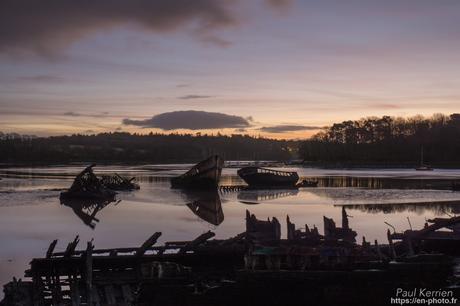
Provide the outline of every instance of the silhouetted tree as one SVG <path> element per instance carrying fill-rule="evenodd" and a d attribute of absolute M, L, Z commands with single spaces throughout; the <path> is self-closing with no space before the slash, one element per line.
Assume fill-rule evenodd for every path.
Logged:
<path fill-rule="evenodd" d="M 308 140 L 302 143 L 299 149 L 301 157 L 307 161 L 320 162 L 329 162 L 355 164 L 413 164 L 418 162 L 422 145 L 424 149 L 425 161 L 437 165 L 460 165 L 460 114 L 454 114 L 447 116 L 440 114 L 435 114 L 429 119 L 419 115 L 414 117 L 406 118 L 384 116 L 380 118 L 374 117 L 365 118 L 355 121 L 345 121 L 341 123 L 336 123 L 320 132 Z"/>

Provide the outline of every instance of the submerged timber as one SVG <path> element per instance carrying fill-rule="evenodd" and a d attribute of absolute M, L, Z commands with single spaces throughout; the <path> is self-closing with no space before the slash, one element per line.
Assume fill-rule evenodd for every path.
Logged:
<path fill-rule="evenodd" d="M 342 209 L 342 227 L 337 227 L 333 219 L 324 217 L 324 236 L 319 233 L 318 228 L 306 225 L 301 231 L 286 217 L 287 239 L 281 239 L 281 223 L 275 218 L 261 221 L 248 211 L 246 217 L 246 231 L 232 238 L 224 240 L 212 239 L 215 234 L 209 231 L 200 235 L 192 241 L 170 241 L 161 246 L 154 246 L 162 233 L 156 232 L 140 246 L 109 249 L 94 249 L 93 242 L 88 242 L 84 249 L 77 251 L 78 237 L 68 244 L 64 252 L 55 252 L 57 239 L 50 244 L 45 257 L 33 259 L 23 281 L 16 279 L 4 286 L 5 298 L 0 304 L 4 306 L 35 305 L 305 305 L 370 305 L 385 305 L 397 288 L 412 288 L 422 285 L 427 288 L 448 288 L 452 274 L 452 260 L 449 252 L 439 253 L 435 245 L 430 254 L 423 244 L 411 248 L 404 237 L 424 238 L 446 227 L 458 232 L 459 217 L 443 220 L 427 220 L 433 224 L 414 232 L 408 232 L 401 236 L 389 236 L 389 244 L 381 245 L 376 241 L 372 244 L 364 239 L 360 245 L 355 242 L 357 233 L 351 229 L 346 211 Z M 459 239 L 448 238 L 460 249 Z M 401 243 L 396 238 L 403 238 Z"/>
<path fill-rule="evenodd" d="M 171 188 L 188 189 L 217 189 L 224 164 L 224 160 L 218 155 L 214 155 L 192 167 L 189 171 L 171 180 Z"/>

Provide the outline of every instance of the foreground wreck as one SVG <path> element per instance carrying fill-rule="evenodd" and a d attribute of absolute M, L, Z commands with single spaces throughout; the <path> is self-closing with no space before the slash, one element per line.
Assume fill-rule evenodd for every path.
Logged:
<path fill-rule="evenodd" d="M 155 233 L 140 246 L 109 249 L 95 249 L 92 242 L 88 242 L 83 249 L 77 250 L 79 238 L 69 243 L 64 252 L 55 252 L 57 240 L 51 243 L 45 257 L 32 259 L 24 281 L 14 280 L 4 286 L 5 297 L 1 306 L 20 305 L 306 305 L 368 305 L 370 301 L 378 305 L 386 305 L 395 288 L 406 287 L 446 288 L 452 275 L 452 261 L 448 253 L 429 253 L 421 246 L 408 253 L 405 242 L 395 241 L 399 236 L 391 236 L 387 245 L 367 242 L 364 237 L 361 245 L 355 242 L 357 233 L 350 228 L 345 208 L 343 209 L 341 228 L 331 219 L 324 217 L 324 234 L 320 234 L 318 228 L 305 225 L 303 229 L 298 229 L 288 216 L 286 220 L 287 231 L 286 238 L 282 238 L 280 221 L 276 218 L 261 221 L 247 210 L 246 217 L 246 231 L 232 238 L 223 240 L 213 239 L 215 233 L 208 231 L 189 241 L 172 241 L 156 247 L 161 232 Z M 456 217 L 451 219 L 432 223 L 451 227 L 459 226 L 460 220 Z M 406 234 L 419 238 L 421 234 Z M 459 250 L 458 240 L 453 240 Z M 428 232 L 436 232 L 433 226 Z"/>

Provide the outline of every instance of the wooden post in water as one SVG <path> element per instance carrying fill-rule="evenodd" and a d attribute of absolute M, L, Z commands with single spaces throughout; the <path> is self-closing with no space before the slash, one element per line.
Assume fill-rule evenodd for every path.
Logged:
<path fill-rule="evenodd" d="M 390 249 L 390 253 L 392 257 L 392 259 L 395 259 L 396 257 L 395 249 L 394 248 L 393 241 L 391 235 L 390 229 L 388 229 L 387 232 L 387 236 L 389 244 Z"/>

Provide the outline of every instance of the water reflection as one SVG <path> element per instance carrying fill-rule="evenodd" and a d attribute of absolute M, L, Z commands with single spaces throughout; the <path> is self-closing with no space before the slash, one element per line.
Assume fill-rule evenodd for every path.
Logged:
<path fill-rule="evenodd" d="M 95 229 L 96 225 L 100 220 L 96 217 L 97 213 L 103 209 L 111 203 L 116 202 L 115 205 L 122 201 L 118 200 L 112 199 L 78 199 L 61 198 L 60 203 L 71 208 L 77 217 L 81 219 L 83 223 L 92 229 Z"/>
<path fill-rule="evenodd" d="M 335 206 L 345 207 L 347 209 L 354 210 L 358 210 L 362 212 L 375 214 L 377 213 L 392 214 L 406 212 L 413 212 L 420 215 L 425 213 L 430 212 L 436 215 L 454 215 L 460 213 L 460 201 L 448 201 L 444 202 L 428 202 L 406 203 L 373 204 L 358 204 L 336 205 Z"/>
<path fill-rule="evenodd" d="M 197 216 L 201 219 L 213 225 L 217 226 L 221 224 L 224 220 L 224 215 L 223 213 L 220 195 L 218 191 L 182 191 L 182 195 L 187 203 L 187 207 Z"/>
<path fill-rule="evenodd" d="M 318 182 L 318 187 L 354 187 L 361 188 L 384 189 L 451 189 L 452 185 L 453 179 L 428 178 L 416 177 L 411 178 L 385 177 L 376 177 L 342 176 L 325 176 L 323 177 L 316 177 L 312 178 Z"/>
<path fill-rule="evenodd" d="M 242 190 L 238 193 L 237 198 L 241 203 L 248 204 L 258 204 L 263 201 L 265 201 L 283 198 L 291 196 L 295 196 L 299 193 L 298 189 L 264 189 L 260 190 Z"/>

